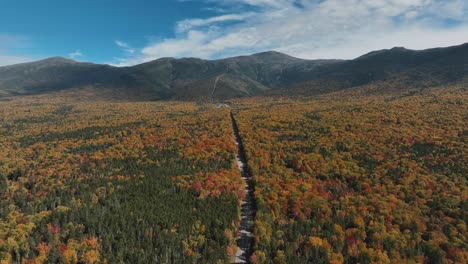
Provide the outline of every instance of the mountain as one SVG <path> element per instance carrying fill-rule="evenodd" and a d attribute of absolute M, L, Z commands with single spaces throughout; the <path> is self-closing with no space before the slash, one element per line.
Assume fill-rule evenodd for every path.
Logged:
<path fill-rule="evenodd" d="M 395 89 L 421 88 L 466 81 L 468 77 L 468 43 L 458 46 L 417 51 L 401 48 L 396 48 L 371 52 L 353 60 L 305 60 L 296 58 L 277 52 L 265 52 L 247 56 L 242 56 L 216 60 L 205 60 L 194 58 L 164 58 L 131 67 L 117 67 L 88 63 L 84 63 L 57 57 L 30 63 L 0 67 L 0 96 L 5 96 L 46 93 L 74 88 L 79 90 L 85 88 L 94 90 L 98 94 L 110 91 L 116 97 L 140 100 L 180 99 L 185 100 L 221 100 L 236 97 L 273 93 L 291 94 L 298 93 L 312 94 L 328 92 L 356 87 L 380 84 L 387 88 L 389 83 Z"/>
<path fill-rule="evenodd" d="M 322 60 L 308 61 L 295 58 L 276 52 L 265 52 L 248 56 L 243 56 L 211 61 L 192 58 L 177 59 L 171 58 L 164 58 L 125 69 L 121 76 L 125 83 L 126 87 L 137 87 L 148 92 L 153 92 L 169 98 L 187 99 L 198 98 L 210 98 L 223 99 L 242 96 L 257 95 L 291 82 L 282 79 L 283 73 L 286 69 L 300 65 L 311 68 L 326 64 L 336 62 Z"/>
<path fill-rule="evenodd" d="M 331 78 L 336 79 L 349 80 L 353 86 L 360 85 L 391 78 L 408 78 L 415 82 L 425 82 L 429 81 L 436 85 L 445 83 L 459 81 L 468 75 L 468 44 L 463 45 L 454 47 L 432 49 L 420 51 L 415 51 L 402 48 L 396 48 L 369 53 L 354 60 L 338 66 L 339 70 L 333 68 L 329 73 Z"/>
<path fill-rule="evenodd" d="M 296 71 L 285 73 L 296 77 L 289 78 L 295 80 L 276 93 L 316 94 L 358 87 L 373 87 L 375 92 L 384 93 L 427 88 L 441 85 L 462 83 L 468 81 L 468 43 L 458 46 L 417 51 L 399 47 L 371 52 L 355 59 L 343 61 L 321 67 L 305 73 Z M 303 77 L 302 82 L 297 80 Z"/>
<path fill-rule="evenodd" d="M 104 65 L 100 65 L 89 63 L 81 63 L 59 57 L 55 57 L 39 61 L 3 67 L 0 67 L 0 94 L 10 95 L 34 94 L 51 92 L 69 88 L 82 87 L 88 85 L 96 85 L 100 83 L 112 83 L 115 79 L 115 75 L 114 68 Z"/>

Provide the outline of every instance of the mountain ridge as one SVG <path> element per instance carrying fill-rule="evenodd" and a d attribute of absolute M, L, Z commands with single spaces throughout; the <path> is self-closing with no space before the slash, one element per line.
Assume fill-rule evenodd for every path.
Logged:
<path fill-rule="evenodd" d="M 100 90 L 110 90 L 117 96 L 138 100 L 165 100 L 170 99 L 193 100 L 214 100 L 221 101 L 230 98 L 257 95 L 279 90 L 286 94 L 303 90 L 311 94 L 329 92 L 390 80 L 404 80 L 409 87 L 437 85 L 464 80 L 468 74 L 468 43 L 456 46 L 421 50 L 414 50 L 398 47 L 370 52 L 352 60 L 310 60 L 297 58 L 274 51 L 263 52 L 245 56 L 239 56 L 215 60 L 207 60 L 196 58 L 162 58 L 133 66 L 123 67 L 76 61 L 61 57 L 53 57 L 33 62 L 0 67 L 0 96 L 9 96 L 45 93 L 83 87 L 95 89 L 98 95 Z M 216 83 L 216 93 L 211 93 Z"/>

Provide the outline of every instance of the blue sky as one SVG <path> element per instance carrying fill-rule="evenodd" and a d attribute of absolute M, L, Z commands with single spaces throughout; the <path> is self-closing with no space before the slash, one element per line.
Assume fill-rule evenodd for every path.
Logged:
<path fill-rule="evenodd" d="M 373 50 L 401 46 L 416 49 L 463 44 L 468 41 L 468 0 L 174 0 L 42 0 L 0 0 L 0 65 L 5 65 L 56 56 L 68 57 L 78 60 L 122 66 L 137 64 L 162 57 L 197 57 L 212 59 L 253 53 L 268 50 L 275 50 L 299 57 L 312 59 L 323 58 L 353 58 Z"/>

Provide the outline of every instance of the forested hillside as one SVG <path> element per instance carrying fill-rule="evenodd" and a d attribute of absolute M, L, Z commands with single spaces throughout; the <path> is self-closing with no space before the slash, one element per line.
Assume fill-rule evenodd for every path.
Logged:
<path fill-rule="evenodd" d="M 241 203 L 247 192 L 236 162 L 236 148 L 230 113 L 235 117 L 248 165 L 246 172 L 253 181 L 255 203 L 254 245 L 251 263 L 466 263 L 468 259 L 467 218 L 468 207 L 467 166 L 467 132 L 468 97 L 465 84 L 383 95 L 371 87 L 338 92 L 316 97 L 257 97 L 232 100 L 218 107 L 212 104 L 174 101 L 113 103 L 105 101 L 87 101 L 66 93 L 21 97 L 0 101 L 0 262 L 5 263 L 229 263 L 237 252 L 236 239 L 240 235 Z"/>
<path fill-rule="evenodd" d="M 227 111 L 212 111 L 213 107 L 187 103 L 97 104 L 66 102 L 67 98 L 28 98 L 0 103 L 0 257 L 1 263 L 194 263 L 225 263 L 229 260 L 228 252 L 235 253 L 235 233 L 238 222 L 238 202 L 243 196 L 242 184 L 234 158 L 236 150 Z"/>
<path fill-rule="evenodd" d="M 237 118 L 246 149 L 247 158 L 255 183 L 258 210 L 255 228 L 255 252 L 251 260 L 255 263 L 466 263 L 468 259 L 468 245 L 466 224 L 468 208 L 466 119 L 468 112 L 466 86 L 443 87 L 422 93 L 396 96 L 360 96 L 356 94 L 339 93 L 317 98 L 244 100 L 234 101 L 238 108 Z"/>

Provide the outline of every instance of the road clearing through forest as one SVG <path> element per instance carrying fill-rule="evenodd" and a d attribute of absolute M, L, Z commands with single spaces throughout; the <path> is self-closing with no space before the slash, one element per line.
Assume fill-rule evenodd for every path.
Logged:
<path fill-rule="evenodd" d="M 254 240 L 253 233 L 254 221 L 256 212 L 253 181 L 247 169 L 247 165 L 244 148 L 235 117 L 231 111 L 230 115 L 235 138 L 235 142 L 238 149 L 238 152 L 236 157 L 238 166 L 241 174 L 241 178 L 245 181 L 245 185 L 244 189 L 246 194 L 241 203 L 241 221 L 239 230 L 240 234 L 236 240 L 238 249 L 232 263 L 250 263 L 250 257 L 253 252 L 253 246 Z"/>

